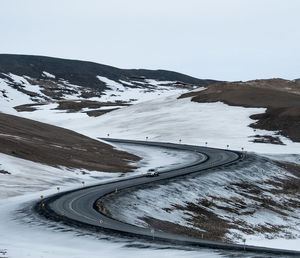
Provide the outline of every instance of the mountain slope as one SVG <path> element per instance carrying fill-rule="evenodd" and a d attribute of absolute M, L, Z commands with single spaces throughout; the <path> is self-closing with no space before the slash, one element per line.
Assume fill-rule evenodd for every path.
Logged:
<path fill-rule="evenodd" d="M 43 79 L 48 76 L 44 72 L 50 73 L 56 77 L 50 78 L 55 81 L 59 79 L 67 80 L 69 83 L 86 87 L 102 90 L 106 87 L 105 83 L 96 78 L 98 76 L 102 76 L 115 81 L 122 80 L 127 81 L 134 80 L 138 80 L 146 78 L 161 81 L 178 81 L 189 84 L 204 86 L 214 82 L 213 80 L 202 80 L 178 73 L 164 70 L 129 69 L 121 69 L 110 66 L 84 61 L 71 60 L 40 56 L 39 56 L 0 54 L 0 78 L 2 73 L 6 74 L 11 73 L 21 76 L 27 76 L 38 79 Z"/>
<path fill-rule="evenodd" d="M 192 92 L 182 95 L 181 98 L 192 97 L 192 102 L 211 103 L 220 101 L 232 106 L 238 106 L 254 108 L 267 108 L 266 112 L 253 115 L 249 118 L 259 121 L 251 124 L 251 127 L 257 129 L 263 129 L 271 131 L 276 131 L 278 135 L 282 135 L 288 137 L 293 141 L 300 142 L 300 83 L 296 81 L 291 81 L 280 79 L 270 79 L 266 80 L 257 80 L 245 82 L 223 82 L 212 84 L 205 91 Z M 262 142 L 268 142 L 282 144 L 278 139 L 278 137 L 269 138 L 262 135 L 257 135 L 255 141 Z"/>
<path fill-rule="evenodd" d="M 66 129 L 15 116 L 0 113 L 0 152 L 9 155 L 27 160 L 45 164 L 56 167 L 64 166 L 70 168 L 76 168 L 86 170 L 92 170 L 110 172 L 121 172 L 132 171 L 135 167 L 129 165 L 130 162 L 139 161 L 138 157 L 125 152 L 116 150 L 111 146 Z"/>

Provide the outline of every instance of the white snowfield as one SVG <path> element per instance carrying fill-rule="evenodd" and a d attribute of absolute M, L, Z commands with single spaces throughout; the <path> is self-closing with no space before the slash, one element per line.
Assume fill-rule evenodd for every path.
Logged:
<path fill-rule="evenodd" d="M 265 108 L 255 108 L 233 107 L 220 102 L 216 103 L 193 103 L 190 98 L 176 99 L 183 93 L 187 91 L 181 88 L 164 86 L 173 82 L 159 82 L 147 79 L 142 82 L 129 82 L 121 81 L 117 82 L 98 76 L 110 88 L 100 97 L 91 98 L 88 100 L 107 101 L 113 102 L 120 101 L 130 102 L 134 105 L 117 110 L 98 117 L 90 117 L 84 113 L 67 113 L 61 110 L 54 110 L 58 104 L 52 103 L 38 107 L 35 112 L 16 112 L 12 107 L 23 104 L 35 103 L 29 96 L 14 89 L 9 85 L 7 79 L 0 79 L 0 112 L 16 115 L 70 129 L 93 138 L 104 137 L 108 134 L 113 138 L 145 140 L 172 142 L 178 143 L 180 139 L 183 144 L 206 145 L 212 147 L 226 148 L 228 144 L 230 149 L 243 150 L 269 155 L 277 155 L 275 159 L 281 159 L 281 154 L 285 154 L 284 159 L 294 161 L 299 160 L 300 144 L 291 141 L 284 137 L 279 137 L 286 146 L 251 142 L 251 137 L 257 134 L 264 135 L 273 135 L 277 133 L 261 130 L 254 131 L 249 125 L 254 122 L 248 116 L 264 112 Z M 41 194 L 45 195 L 56 191 L 56 186 L 60 186 L 64 189 L 78 187 L 83 180 L 88 184 L 92 184 L 106 180 L 112 180 L 120 175 L 103 173 L 96 171 L 83 175 L 77 170 L 69 170 L 65 168 L 55 168 L 16 158 L 0 153 L 0 170 L 6 170 L 12 174 L 0 174 L 0 240 L 0 249 L 8 249 L 8 257 L 29 256 L 34 257 L 99 257 L 100 254 L 107 257 L 220 257 L 213 251 L 181 251 L 172 249 L 162 250 L 130 248 L 124 248 L 125 244 L 121 243 L 112 243 L 103 239 L 99 241 L 95 236 L 83 236 L 77 232 L 61 232 L 42 225 L 37 226 L 33 218 L 29 223 L 16 219 L 15 215 L 17 210 L 28 202 L 39 199 Z M 164 160 L 163 167 L 187 161 L 187 156 L 183 153 L 179 156 L 172 153 L 164 153 L 158 150 L 149 152 L 141 149 L 134 151 L 145 158 L 139 163 L 144 166 L 135 173 L 144 173 L 148 168 L 155 167 Z M 273 240 L 264 240 L 263 236 L 259 236 L 259 240 L 248 239 L 246 243 L 300 250 L 296 240 L 277 239 Z M 26 79 L 10 75 L 11 80 L 18 81 L 29 91 L 40 93 L 39 86 L 29 84 Z M 65 99 L 79 99 L 79 94 L 65 95 Z M 80 89 L 79 86 L 69 84 L 65 82 L 64 87 Z M 174 212 L 173 221 L 179 220 L 182 214 Z M 146 84 L 151 84 L 147 91 L 141 87 Z M 129 88 L 138 83 L 142 86 L 139 88 Z M 44 72 L 45 78 L 51 78 L 51 74 Z M 210 179 L 221 179 L 214 176 Z"/>

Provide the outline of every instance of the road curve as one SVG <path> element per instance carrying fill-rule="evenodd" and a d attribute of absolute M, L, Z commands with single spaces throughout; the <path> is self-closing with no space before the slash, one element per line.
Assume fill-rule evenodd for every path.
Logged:
<path fill-rule="evenodd" d="M 117 190 L 119 192 L 124 189 L 154 182 L 164 180 L 193 173 L 200 175 L 214 169 L 233 165 L 239 162 L 243 162 L 245 156 L 242 152 L 180 144 L 176 144 L 156 142 L 123 140 L 115 139 L 101 139 L 113 143 L 122 143 L 161 147 L 165 148 L 189 151 L 198 155 L 198 159 L 183 167 L 164 171 L 157 177 L 147 177 L 139 175 L 133 176 L 115 181 L 77 189 L 56 194 L 42 200 L 34 206 L 35 211 L 44 216 L 51 219 L 64 222 L 70 225 L 77 226 L 94 230 L 100 230 L 121 235 L 131 236 L 154 241 L 173 243 L 184 245 L 197 246 L 201 247 L 222 249 L 284 255 L 293 255 L 300 256 L 300 252 L 291 250 L 276 249 L 245 245 L 224 243 L 220 242 L 201 239 L 166 233 L 160 231 L 154 232 L 147 228 L 139 227 L 119 221 L 97 211 L 95 206 L 98 200 L 107 195 L 113 193 Z"/>

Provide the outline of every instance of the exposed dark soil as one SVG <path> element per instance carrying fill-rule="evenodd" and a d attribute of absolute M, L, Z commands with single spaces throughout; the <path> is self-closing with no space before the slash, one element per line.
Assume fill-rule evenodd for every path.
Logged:
<path fill-rule="evenodd" d="M 26 104 L 14 107 L 14 109 L 15 109 L 19 112 L 31 112 L 36 111 L 38 106 L 44 105 L 48 103 L 38 103 L 36 104 Z"/>
<path fill-rule="evenodd" d="M 205 239 L 204 238 L 206 234 L 204 231 L 194 229 L 189 227 L 185 227 L 168 221 L 158 219 L 150 217 L 145 217 L 143 218 L 139 218 L 146 222 L 149 226 L 149 227 L 157 230 L 166 232 L 174 234 L 180 234 L 185 236 L 201 238 Z M 155 236 L 155 232 L 152 233 L 154 233 L 153 235 Z"/>
<path fill-rule="evenodd" d="M 251 118 L 259 121 L 250 125 L 253 128 L 264 129 L 274 131 L 278 131 L 282 135 L 288 137 L 293 141 L 300 142 L 300 82 L 289 81 L 280 79 L 272 79 L 268 80 L 258 80 L 246 82 L 234 82 L 230 83 L 222 82 L 209 85 L 205 91 L 191 92 L 183 95 L 179 98 L 192 97 L 192 101 L 203 103 L 207 103 L 221 101 L 229 105 L 235 106 L 252 107 L 258 107 L 267 108 L 266 113 L 253 115 L 249 118 Z"/>
<path fill-rule="evenodd" d="M 114 105 L 115 106 L 128 106 L 128 104 L 121 103 L 103 102 L 94 101 L 86 100 L 82 100 L 78 101 L 63 101 L 59 102 L 59 106 L 55 109 L 62 110 L 67 110 L 67 112 L 77 112 L 85 108 L 95 109 L 103 107 L 111 106 L 113 110 Z M 100 110 L 103 111 L 105 110 Z"/>
<path fill-rule="evenodd" d="M 86 111 L 85 114 L 86 112 L 88 116 L 93 117 L 97 117 L 105 114 L 112 111 L 119 109 L 120 108 L 114 108 L 114 109 L 98 110 Z"/>
<path fill-rule="evenodd" d="M 281 141 L 279 137 L 276 137 L 268 135 L 257 135 L 250 137 L 255 139 L 252 140 L 252 142 L 259 143 L 269 143 L 273 144 L 284 145 L 282 141 Z"/>
<path fill-rule="evenodd" d="M 12 174 L 9 172 L 4 170 L 0 170 L 0 174 Z"/>
<path fill-rule="evenodd" d="M 229 232 L 228 230 L 229 226 L 227 221 L 221 218 L 211 211 L 205 209 L 206 205 L 201 204 L 203 200 L 199 200 L 199 204 L 190 202 L 186 203 L 186 206 L 181 206 L 177 205 L 173 208 L 180 210 L 182 210 L 192 215 L 187 221 L 197 228 L 201 229 L 205 231 L 204 236 L 205 239 L 213 240 L 218 241 L 222 241 L 229 240 L 225 238 L 225 234 Z M 196 234 L 194 237 L 198 237 Z"/>
<path fill-rule="evenodd" d="M 82 111 L 82 112 L 87 114 L 89 116 L 93 117 L 97 117 L 112 111 L 117 110 L 119 106 L 128 106 L 130 105 L 122 102 L 111 103 L 113 102 L 102 102 L 86 100 L 65 100 L 56 102 L 54 102 L 59 104 L 57 108 L 54 109 L 60 110 L 64 110 L 71 113 L 75 112 L 79 112 L 84 108 L 88 108 L 92 110 L 86 111 Z M 22 105 L 14 107 L 18 112 L 31 112 L 36 111 L 38 106 L 44 105 L 48 103 L 46 101 L 45 103 L 27 104 Z M 111 109 L 97 110 L 97 109 L 102 107 L 111 107 Z"/>
<path fill-rule="evenodd" d="M 111 172 L 128 172 L 135 169 L 127 163 L 140 160 L 137 156 L 129 154 L 125 152 L 116 150 L 111 146 L 66 129 L 10 115 L 0 113 L 0 152 L 17 157 L 54 166 L 66 166 L 64 167 Z"/>

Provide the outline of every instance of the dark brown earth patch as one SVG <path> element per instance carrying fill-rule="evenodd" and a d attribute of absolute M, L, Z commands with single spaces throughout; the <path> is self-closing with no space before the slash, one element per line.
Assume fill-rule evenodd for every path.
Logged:
<path fill-rule="evenodd" d="M 135 168 L 129 164 L 129 162 L 138 161 L 139 157 L 115 149 L 111 146 L 66 129 L 6 114 L 0 114 L 0 152 L 20 158 L 29 160 L 57 167 L 62 166 L 74 168 L 110 172 L 127 172 L 131 171 Z"/>
<path fill-rule="evenodd" d="M 9 172 L 4 170 L 0 170 L 0 174 L 12 174 Z"/>
<path fill-rule="evenodd" d="M 53 102 L 54 103 L 58 103 L 58 107 L 54 109 L 59 110 L 64 110 L 69 113 L 79 112 L 86 113 L 88 116 L 93 117 L 97 117 L 112 111 L 119 109 L 120 106 L 128 106 L 130 105 L 123 102 L 102 102 L 86 100 L 62 100 Z M 38 106 L 40 106 L 48 104 L 50 102 L 43 102 L 45 103 L 27 104 L 26 104 L 14 107 L 18 112 L 32 112 L 36 111 Z M 88 108 L 92 110 L 86 111 L 82 111 L 83 108 Z M 108 109 L 98 109 L 102 107 L 112 107 Z"/>
<path fill-rule="evenodd" d="M 276 137 L 268 135 L 254 135 L 256 136 L 251 136 L 251 138 L 256 138 L 252 140 L 252 142 L 259 143 L 268 143 L 280 145 L 285 145 L 280 139 L 280 138 L 276 136 Z"/>
<path fill-rule="evenodd" d="M 96 109 L 103 107 L 112 107 L 112 110 L 114 106 L 128 106 L 128 104 L 122 103 L 102 102 L 86 100 L 78 100 L 76 101 L 61 101 L 59 102 L 59 106 L 55 109 L 62 110 L 67 110 L 67 112 L 78 112 L 82 110 L 83 108 Z M 104 110 L 98 110 L 101 111 L 106 111 Z"/>
<path fill-rule="evenodd" d="M 300 142 L 300 107 L 294 106 L 296 107 L 274 108 L 268 108 L 266 112 L 261 114 L 257 114 L 250 116 L 250 118 L 258 121 L 250 125 L 252 128 L 269 130 L 270 131 L 278 131 L 282 135 L 288 137 L 293 141 Z"/>
<path fill-rule="evenodd" d="M 115 110 L 117 110 L 120 108 L 116 108 L 114 109 L 98 110 L 87 111 L 85 112 L 88 116 L 93 117 L 97 117 L 105 114 Z"/>
<path fill-rule="evenodd" d="M 190 237 L 202 238 L 207 237 L 205 231 L 198 230 L 193 228 L 187 227 L 177 224 L 167 221 L 154 218 L 150 217 L 142 217 L 144 218 L 139 218 L 146 222 L 149 226 L 149 228 L 152 228 L 158 231 L 161 231 L 170 233 L 175 234 L 179 234 Z M 153 235 L 155 238 L 155 232 L 154 230 Z"/>
<path fill-rule="evenodd" d="M 293 141 L 300 142 L 300 84 L 296 82 L 279 79 L 272 79 L 268 80 L 258 80 L 246 82 L 221 82 L 210 85 L 206 90 L 202 91 L 192 92 L 181 95 L 180 98 L 192 97 L 192 101 L 203 103 L 211 103 L 220 101 L 232 106 L 237 106 L 259 108 L 267 108 L 266 112 L 262 114 L 252 115 L 251 118 L 259 121 L 249 125 L 253 128 L 263 129 L 273 131 L 278 131 L 282 135 L 288 137 Z"/>
<path fill-rule="evenodd" d="M 31 112 L 36 111 L 38 106 L 41 106 L 47 104 L 46 102 L 44 103 L 28 104 L 21 105 L 14 107 L 15 110 L 19 112 Z"/>
<path fill-rule="evenodd" d="M 225 234 L 229 233 L 228 228 L 230 228 L 228 221 L 225 220 L 216 215 L 214 212 L 202 206 L 202 200 L 199 200 L 199 204 L 190 202 L 186 203 L 186 206 L 182 206 L 178 205 L 174 206 L 175 209 L 181 210 L 186 212 L 192 215 L 186 221 L 196 228 L 198 228 L 204 231 L 204 238 L 206 239 L 218 241 L 228 241 L 225 236 Z M 199 237 L 201 231 L 196 234 L 192 231 L 193 235 L 189 236 Z M 207 207 L 206 205 L 203 206 Z"/>

